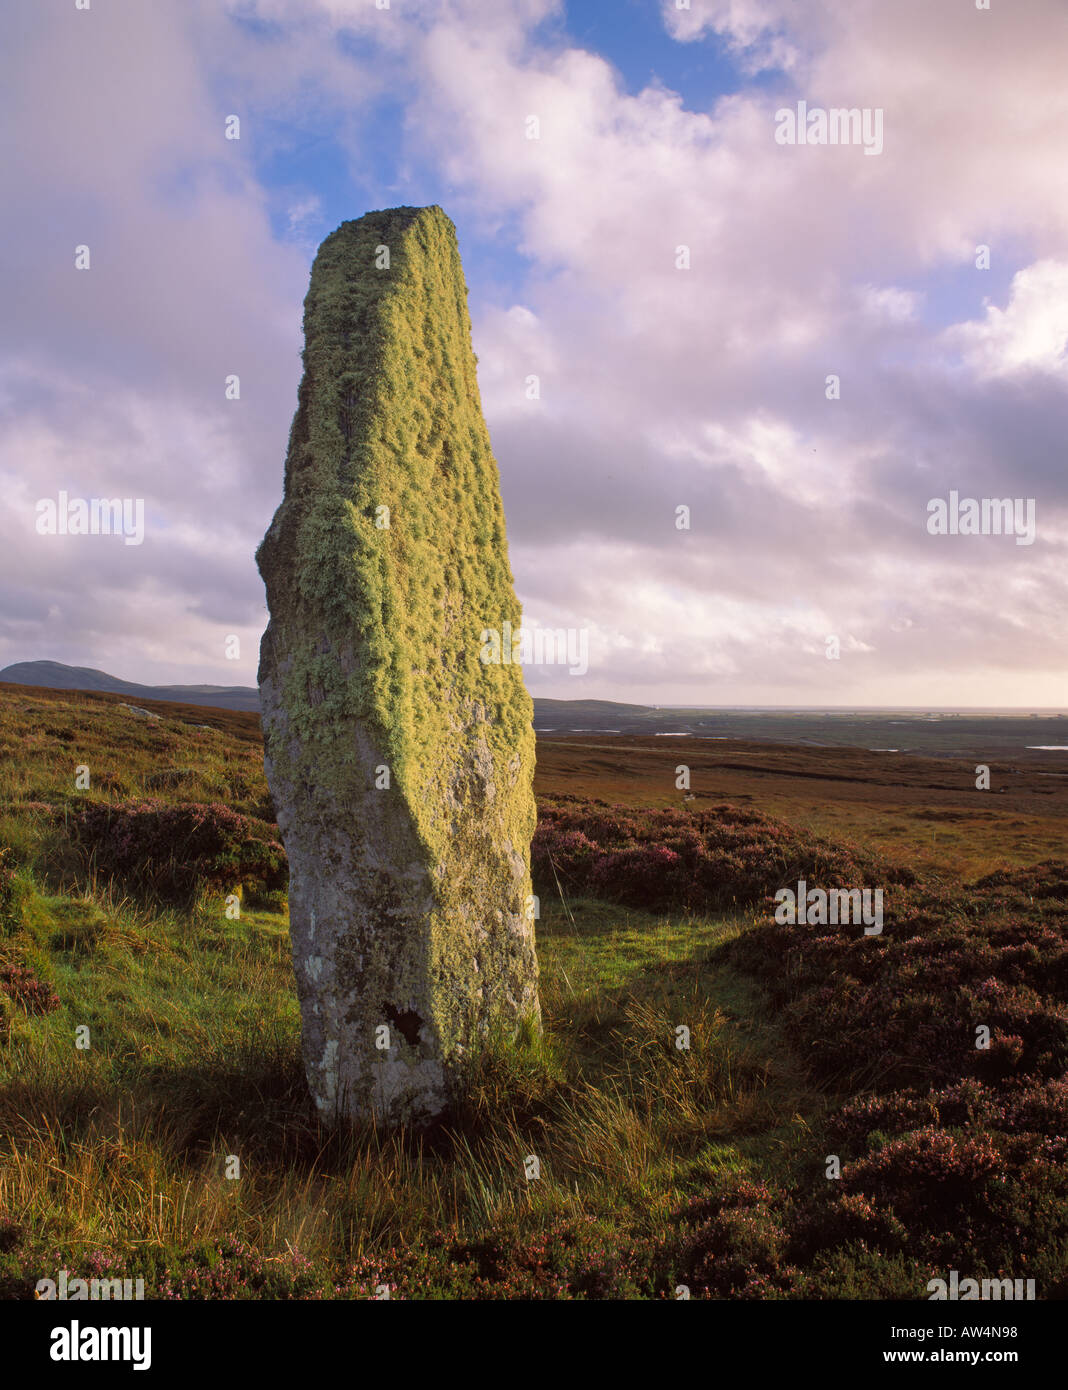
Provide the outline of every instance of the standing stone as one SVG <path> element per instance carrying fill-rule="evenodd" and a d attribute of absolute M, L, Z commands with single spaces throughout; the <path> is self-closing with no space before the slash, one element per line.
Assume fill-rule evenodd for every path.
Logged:
<path fill-rule="evenodd" d="M 519 665 L 484 660 L 496 635 L 519 627 L 496 467 L 481 409 L 463 275 L 453 225 L 439 207 L 384 210 L 342 224 L 318 249 L 304 306 L 304 370 L 286 458 L 284 498 L 256 555 L 271 609 L 259 666 L 266 771 L 290 865 L 290 924 L 307 1074 L 319 1114 L 397 1122 L 426 1120 L 444 1109 L 473 1043 L 540 1025 L 529 860 L 534 823 L 532 706 Z"/>

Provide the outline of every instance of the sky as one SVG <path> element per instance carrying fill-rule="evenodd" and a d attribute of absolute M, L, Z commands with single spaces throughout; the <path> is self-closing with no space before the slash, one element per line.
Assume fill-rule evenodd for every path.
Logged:
<path fill-rule="evenodd" d="M 512 567 L 527 623 L 586 635 L 588 661 L 527 667 L 534 695 L 672 704 L 1068 706 L 1068 663 L 1068 181 L 1063 178 L 1068 8 L 1059 0 L 731 0 L 105 0 L 11 0 L 0 59 L 0 479 L 0 665 L 41 658 L 100 668 L 130 681 L 253 685 L 267 607 L 253 554 L 281 497 L 284 454 L 300 376 L 302 303 L 316 246 L 342 221 L 392 205 L 440 205 L 457 224 L 484 408 L 501 476 Z M 47 533 L 62 497 L 140 501 L 144 535 Z M 1011 534 L 945 534 L 935 522 L 956 501 L 1018 501 Z M 818 143 L 820 112 L 854 108 L 869 121 L 843 143 Z"/>

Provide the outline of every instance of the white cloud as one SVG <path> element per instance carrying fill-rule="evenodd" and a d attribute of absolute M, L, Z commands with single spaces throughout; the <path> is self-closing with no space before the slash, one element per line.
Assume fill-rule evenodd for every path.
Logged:
<path fill-rule="evenodd" d="M 984 319 L 952 326 L 945 334 L 945 343 L 960 352 L 967 365 L 982 377 L 998 377 L 1030 371 L 1064 374 L 1068 344 L 1068 262 L 1045 259 L 1020 270 L 1013 278 L 1009 302 L 1004 310 L 989 304 Z"/>
<path fill-rule="evenodd" d="M 686 0 L 681 6 L 678 0 L 660 0 L 666 29 L 679 42 L 694 42 L 711 33 L 721 37 L 735 54 L 744 70 L 752 74 L 775 68 L 786 70 L 794 65 L 798 51 L 782 31 L 782 7 L 774 0 Z"/>
<path fill-rule="evenodd" d="M 287 223 L 290 236 L 296 239 L 301 239 L 306 235 L 310 225 L 319 220 L 322 206 L 321 198 L 316 195 L 310 195 L 299 199 L 287 208 Z"/>

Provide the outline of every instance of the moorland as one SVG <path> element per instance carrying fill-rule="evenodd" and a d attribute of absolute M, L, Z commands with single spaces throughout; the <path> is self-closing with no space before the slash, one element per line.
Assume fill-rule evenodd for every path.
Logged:
<path fill-rule="evenodd" d="M 1063 753 L 1025 746 L 1059 743 L 1063 721 L 930 720 L 937 746 L 858 720 L 820 737 L 780 714 L 775 728 L 735 721 L 727 731 L 544 733 L 538 739 L 539 826 L 532 849 L 544 1036 L 491 1041 L 471 1063 L 468 1092 L 444 1123 L 420 1134 L 321 1129 L 306 1096 L 287 931 L 285 859 L 265 781 L 256 714 L 160 702 L 133 709 L 117 695 L 0 684 L 0 1294 L 29 1298 L 38 1278 L 143 1278 L 150 1298 L 563 1298 L 921 1298 L 953 1269 L 970 1278 L 1034 1278 L 1039 1299 L 1068 1296 L 1068 777 Z M 772 894 L 800 879 L 826 886 L 882 886 L 887 904 L 883 933 L 773 921 Z M 976 765 L 990 766 L 990 789 L 976 789 Z"/>

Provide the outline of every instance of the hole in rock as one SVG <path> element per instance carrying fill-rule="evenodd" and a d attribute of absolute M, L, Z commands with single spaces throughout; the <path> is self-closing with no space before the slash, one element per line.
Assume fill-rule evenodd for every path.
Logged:
<path fill-rule="evenodd" d="M 417 1046 L 419 1042 L 419 1032 L 422 1025 L 422 1019 L 416 1011 L 410 1010 L 403 1012 L 398 1011 L 388 1004 L 384 1009 L 384 1015 L 389 1022 L 397 1028 L 410 1046 Z"/>

